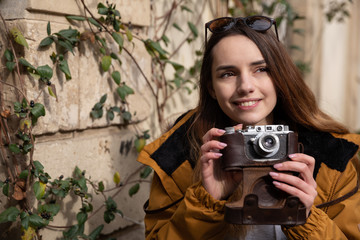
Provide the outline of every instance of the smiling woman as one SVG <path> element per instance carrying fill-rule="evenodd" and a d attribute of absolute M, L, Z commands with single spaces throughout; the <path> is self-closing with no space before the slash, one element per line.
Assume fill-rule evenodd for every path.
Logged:
<path fill-rule="evenodd" d="M 222 110 L 232 121 L 233 126 L 240 122 L 244 125 L 264 125 L 273 123 L 273 116 L 272 112 L 276 104 L 277 99 L 274 85 L 269 75 L 267 66 L 258 48 L 251 40 L 244 36 L 240 35 L 235 35 L 223 39 L 214 47 L 213 52 L 214 58 L 212 68 L 212 85 L 209 91 L 212 97 L 216 99 Z"/>
<path fill-rule="evenodd" d="M 211 21 L 204 26 L 213 33 L 206 43 L 200 78 L 200 98 L 197 108 L 188 112 L 178 119 L 171 130 L 144 148 L 139 157 L 139 161 L 152 167 L 155 171 L 149 200 L 145 206 L 146 239 L 348 239 L 360 239 L 358 227 L 360 220 L 360 196 L 357 183 L 359 179 L 359 162 L 356 154 L 360 143 L 360 135 L 350 134 L 346 128 L 322 112 L 316 103 L 314 96 L 303 80 L 301 75 L 275 34 L 270 29 L 274 22 L 266 17 L 257 16 L 256 18 L 222 18 Z M 249 228 L 242 225 L 233 226 L 224 221 L 225 204 L 241 198 L 243 184 L 251 184 L 245 181 L 245 168 L 234 171 L 225 171 L 222 165 L 222 152 L 232 148 L 218 139 L 226 133 L 225 128 L 233 125 L 236 132 L 247 125 L 286 125 L 298 135 L 298 140 L 303 148 L 303 153 L 290 152 L 285 155 L 286 161 L 271 165 L 271 159 L 259 159 L 269 162 L 271 170 L 265 178 L 271 183 L 271 188 L 301 202 L 305 221 L 295 225 L 275 225 L 278 216 L 273 216 L 275 221 L 266 226 L 258 225 Z M 273 128 L 273 126 L 258 126 L 253 130 Z M 249 157 L 239 154 L 239 159 Z"/>

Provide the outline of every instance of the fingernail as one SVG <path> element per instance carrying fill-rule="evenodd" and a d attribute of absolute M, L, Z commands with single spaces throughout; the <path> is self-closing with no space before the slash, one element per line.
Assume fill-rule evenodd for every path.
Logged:
<path fill-rule="evenodd" d="M 279 163 L 272 166 L 277 169 L 283 167 L 283 164 L 281 163 Z"/>
<path fill-rule="evenodd" d="M 224 134 L 226 131 L 222 129 L 218 129 L 217 132 L 221 134 Z"/>
<path fill-rule="evenodd" d="M 269 172 L 269 175 L 273 177 L 275 177 L 279 176 L 279 174 L 275 172 Z"/>
<path fill-rule="evenodd" d="M 226 147 L 228 145 L 225 143 L 220 142 L 219 145 L 221 147 Z"/>
<path fill-rule="evenodd" d="M 215 153 L 214 152 L 215 156 L 220 157 L 222 156 L 222 153 Z"/>
<path fill-rule="evenodd" d="M 296 157 L 296 154 L 291 154 L 287 157 L 292 158 Z"/>
<path fill-rule="evenodd" d="M 273 184 L 276 186 L 281 186 L 281 183 L 277 182 L 278 181 L 273 181 Z"/>

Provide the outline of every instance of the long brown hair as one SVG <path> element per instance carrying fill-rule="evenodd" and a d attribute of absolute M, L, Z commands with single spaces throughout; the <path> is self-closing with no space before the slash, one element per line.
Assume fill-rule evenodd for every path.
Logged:
<path fill-rule="evenodd" d="M 274 115 L 274 123 L 285 123 L 293 130 L 297 131 L 300 127 L 315 131 L 342 133 L 348 133 L 348 129 L 320 110 L 313 93 L 305 83 L 301 74 L 298 69 L 292 61 L 284 46 L 278 41 L 275 35 L 272 31 L 260 32 L 255 31 L 246 26 L 239 21 L 236 26 L 226 31 L 212 34 L 207 43 L 204 53 L 200 77 L 200 97 L 194 121 L 188 132 L 192 149 L 191 149 L 193 161 L 198 159 L 200 152 L 201 138 L 211 127 L 223 128 L 229 126 L 230 120 L 223 112 L 215 99 L 210 96 L 209 91 L 212 87 L 212 78 L 211 69 L 213 61 L 212 48 L 222 39 L 228 36 L 235 35 L 244 35 L 254 42 L 260 50 L 269 69 L 268 73 L 272 80 L 276 89 L 277 95 L 277 103 L 273 111 Z"/>

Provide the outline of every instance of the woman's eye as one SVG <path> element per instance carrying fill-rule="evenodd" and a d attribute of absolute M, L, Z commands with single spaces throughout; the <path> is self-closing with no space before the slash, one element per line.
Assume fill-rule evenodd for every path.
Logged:
<path fill-rule="evenodd" d="M 257 68 L 255 72 L 267 72 L 270 70 L 266 67 L 259 67 L 258 70 Z"/>
<path fill-rule="evenodd" d="M 219 76 L 222 78 L 226 78 L 236 75 L 232 72 L 226 72 L 224 73 L 223 73 Z"/>

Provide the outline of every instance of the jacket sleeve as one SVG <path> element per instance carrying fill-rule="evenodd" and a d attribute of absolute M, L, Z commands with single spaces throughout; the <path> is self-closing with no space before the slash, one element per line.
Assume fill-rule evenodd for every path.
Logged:
<path fill-rule="evenodd" d="M 169 197 L 163 189 L 158 176 L 155 173 L 151 189 L 151 193 L 149 201 L 149 209 L 151 212 L 146 214 L 145 218 L 146 232 L 146 240 L 154 239 L 165 240 L 169 239 L 173 240 L 182 239 L 223 239 L 225 228 L 225 224 L 223 220 L 224 213 L 223 212 L 225 201 L 219 201 L 212 198 L 203 187 L 201 183 L 194 184 L 187 188 L 184 198 L 180 203 L 160 211 L 151 211 L 151 209 L 161 208 L 160 207 L 163 203 L 156 201 L 162 199 L 168 199 Z"/>
<path fill-rule="evenodd" d="M 338 203 L 328 207 L 320 208 L 313 206 L 311 210 L 311 213 L 305 224 L 289 228 L 283 227 L 283 230 L 288 239 L 360 239 L 360 192 L 358 188 L 356 193 L 350 197 Z M 340 173 L 324 167 L 322 170 L 331 172 L 323 181 L 327 181 L 327 183 L 330 187 L 331 191 L 329 196 L 318 191 L 320 196 L 324 196 L 325 199 L 320 200 L 324 202 L 333 200 L 339 198 L 358 186 L 359 173 L 358 171 L 359 161 L 357 157 L 354 157 L 349 163 L 344 172 Z"/>

